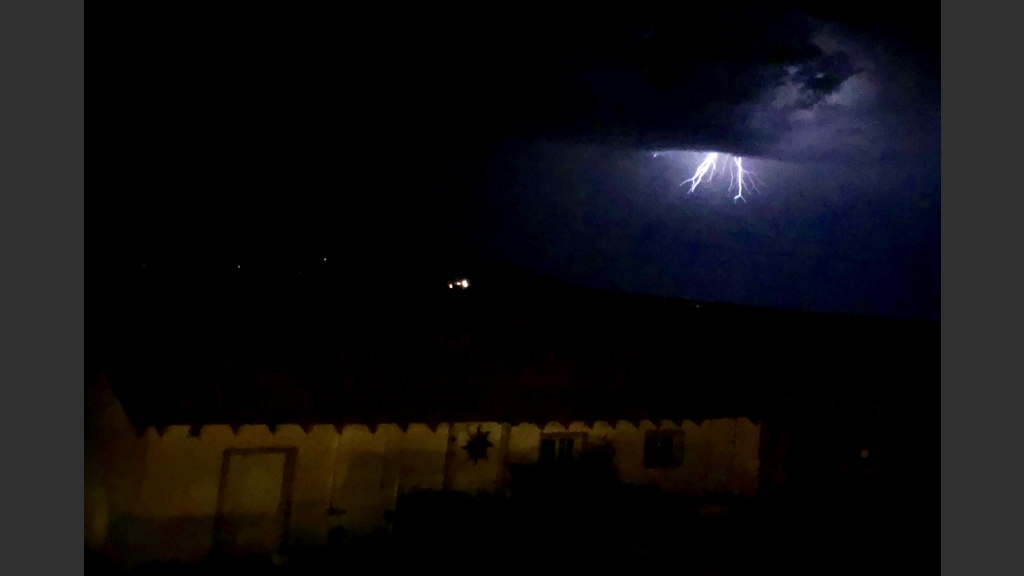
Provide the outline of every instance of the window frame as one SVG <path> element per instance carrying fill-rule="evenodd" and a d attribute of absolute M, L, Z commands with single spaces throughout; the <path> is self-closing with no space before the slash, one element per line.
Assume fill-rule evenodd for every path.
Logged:
<path fill-rule="evenodd" d="M 545 432 L 541 434 L 538 446 L 538 452 L 537 463 L 543 466 L 566 466 L 578 462 L 588 440 L 588 435 L 584 432 Z M 555 443 L 554 457 L 550 460 L 545 459 L 545 451 L 544 446 L 546 441 L 551 441 Z M 560 443 L 568 440 L 573 442 L 569 451 L 570 456 L 567 459 L 562 456 L 566 451 L 558 449 Z"/>
<path fill-rule="evenodd" d="M 647 430 L 644 437 L 643 454 L 643 467 L 648 470 L 667 470 L 676 469 L 682 466 L 684 453 L 685 435 L 682 430 L 674 429 L 658 429 L 656 430 Z M 664 450 L 667 443 L 669 450 L 667 458 L 663 453 L 659 453 L 659 450 Z M 658 446 L 652 446 L 653 442 L 658 442 Z"/>

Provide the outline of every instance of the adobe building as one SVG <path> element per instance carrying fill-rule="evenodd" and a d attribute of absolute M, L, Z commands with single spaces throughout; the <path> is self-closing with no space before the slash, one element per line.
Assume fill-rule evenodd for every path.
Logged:
<path fill-rule="evenodd" d="M 819 484 L 860 461 L 913 452 L 919 421 L 905 417 L 917 394 L 938 387 L 930 349 L 938 329 L 903 323 L 830 317 L 582 291 L 455 292 L 383 308 L 352 302 L 336 307 L 279 308 L 258 313 L 243 305 L 215 312 L 173 308 L 122 337 L 90 379 L 87 410 L 86 544 L 127 566 L 156 561 L 201 562 L 215 553 L 271 554 L 285 546 L 322 546 L 336 528 L 362 534 L 382 527 L 402 496 L 428 490 L 508 495 L 518 469 L 556 469 L 599 453 L 609 454 L 618 481 L 693 498 L 754 498 L 775 491 Z"/>

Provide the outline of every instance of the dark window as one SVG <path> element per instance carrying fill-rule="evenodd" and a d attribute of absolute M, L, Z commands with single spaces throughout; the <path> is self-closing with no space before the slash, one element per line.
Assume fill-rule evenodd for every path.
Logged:
<path fill-rule="evenodd" d="M 571 463 L 573 459 L 573 453 L 575 445 L 575 438 L 569 437 L 545 437 L 541 439 L 539 460 L 541 464 L 564 464 Z"/>
<path fill-rule="evenodd" d="M 646 468 L 671 468 L 677 466 L 680 462 L 680 455 L 676 448 L 676 434 L 668 432 L 656 431 L 651 431 L 646 434 L 644 449 L 644 464 Z"/>

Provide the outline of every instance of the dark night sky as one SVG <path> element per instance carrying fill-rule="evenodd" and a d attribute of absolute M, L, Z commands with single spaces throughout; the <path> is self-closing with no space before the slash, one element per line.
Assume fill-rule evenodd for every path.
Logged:
<path fill-rule="evenodd" d="M 727 4 L 682 11 L 538 17 L 489 9 L 479 14 L 257 13 L 150 14 L 105 56 L 114 70 L 105 76 L 102 153 L 110 167 L 90 197 L 89 257 L 105 278 L 145 266 L 203 285 L 241 265 L 285 276 L 329 262 L 353 280 L 372 274 L 386 282 L 442 282 L 483 262 L 500 262 L 594 288 L 817 311 L 938 319 L 940 190 L 938 5 L 905 18 L 883 3 L 811 5 L 815 15 L 781 3 Z M 763 183 L 746 203 L 734 203 L 723 188 L 709 187 L 689 196 L 680 185 L 701 161 L 700 149 L 742 155 Z"/>

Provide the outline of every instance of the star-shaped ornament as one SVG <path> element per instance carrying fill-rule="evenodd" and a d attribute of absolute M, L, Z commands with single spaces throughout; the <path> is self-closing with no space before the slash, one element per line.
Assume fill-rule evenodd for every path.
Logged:
<path fill-rule="evenodd" d="M 486 458 L 487 452 L 493 445 L 488 437 L 490 432 L 486 431 L 480 431 L 479 427 L 475 432 L 470 435 L 469 439 L 463 448 L 467 453 L 468 457 L 476 464 L 480 460 Z"/>

